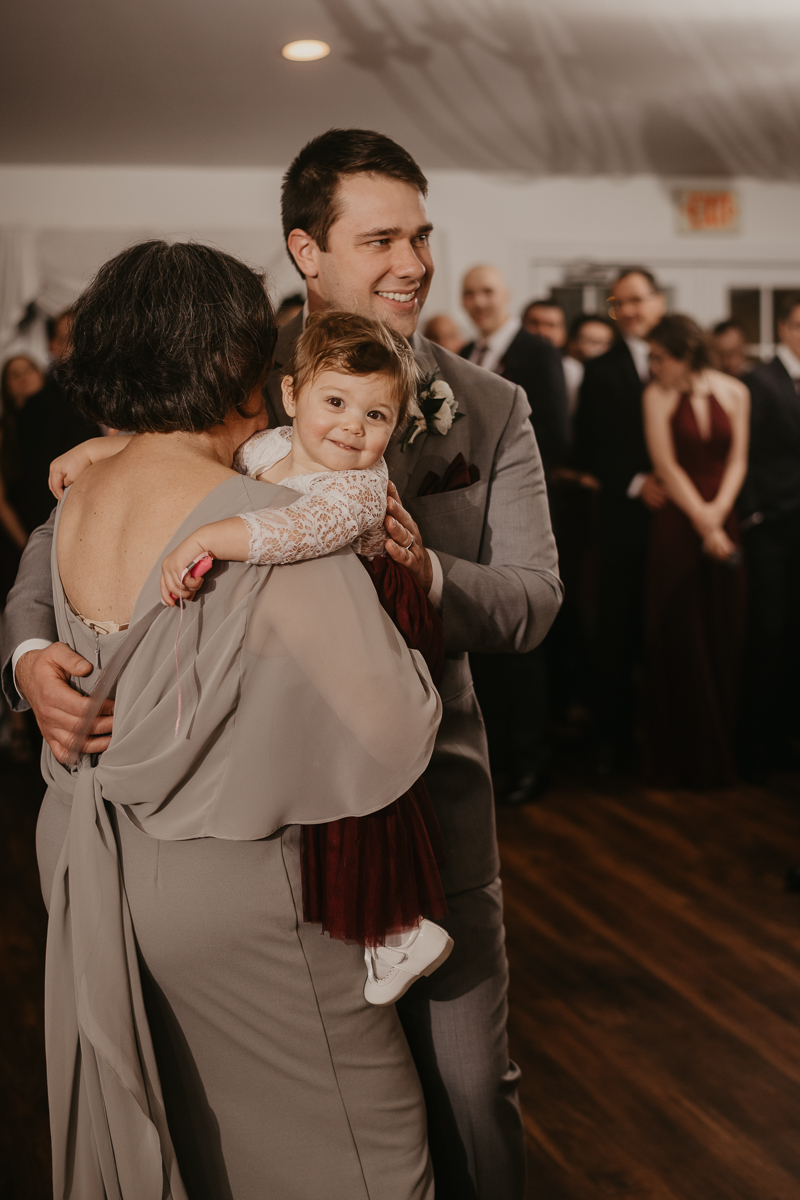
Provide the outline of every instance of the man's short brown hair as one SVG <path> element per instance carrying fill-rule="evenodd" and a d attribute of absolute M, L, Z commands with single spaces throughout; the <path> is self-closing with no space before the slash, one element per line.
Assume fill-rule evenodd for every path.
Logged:
<path fill-rule="evenodd" d="M 287 170 L 283 180 L 281 201 L 283 233 L 286 240 L 293 229 L 303 229 L 324 253 L 327 249 L 327 238 L 331 227 L 338 217 L 337 194 L 340 179 L 346 175 L 369 174 L 395 179 L 411 185 L 427 196 L 428 185 L 425 176 L 410 154 L 390 138 L 371 130 L 333 128 L 313 139 L 302 148 Z"/>
<path fill-rule="evenodd" d="M 398 407 L 397 427 L 401 429 L 416 406 L 416 396 L 421 374 L 407 340 L 383 322 L 353 313 L 333 310 L 312 315 L 295 345 L 290 359 L 285 368 L 285 374 L 292 376 L 295 395 L 323 371 L 331 370 L 354 376 L 384 375 Z"/>

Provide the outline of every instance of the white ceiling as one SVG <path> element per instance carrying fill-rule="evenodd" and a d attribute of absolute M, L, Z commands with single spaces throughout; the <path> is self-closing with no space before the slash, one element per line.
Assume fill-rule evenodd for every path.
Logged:
<path fill-rule="evenodd" d="M 70 0 L 3 0 L 0 39 L 0 161 L 9 163 L 162 164 L 277 166 L 286 164 L 304 141 L 331 125 L 375 127 L 399 140 L 427 167 L 459 167 L 539 174 L 749 175 L 777 179 L 800 179 L 800 0 L 452 0 Z M 278 53 L 285 41 L 315 36 L 330 42 L 332 54 L 316 64 L 288 63 Z"/>

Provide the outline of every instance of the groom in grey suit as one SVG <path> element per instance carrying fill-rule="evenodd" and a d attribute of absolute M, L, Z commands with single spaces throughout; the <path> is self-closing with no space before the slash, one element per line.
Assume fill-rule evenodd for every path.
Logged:
<path fill-rule="evenodd" d="M 431 1148 L 438 1200 L 522 1200 L 525 1187 L 524 1138 L 517 1094 L 519 1070 L 508 1058 L 506 1030 L 507 969 L 493 803 L 485 734 L 470 675 L 467 653 L 526 652 L 542 642 L 562 599 L 541 463 L 529 417 L 530 408 L 523 390 L 427 341 L 415 331 L 433 272 L 425 200 L 428 184 L 414 160 L 393 141 L 369 130 L 332 130 L 305 146 L 284 179 L 282 210 L 287 247 L 308 288 L 307 309 L 281 330 L 267 389 L 270 423 L 288 423 L 280 398 L 280 375 L 308 313 L 336 307 L 382 318 L 410 339 L 423 374 L 449 383 L 462 417 L 445 433 L 424 429 L 405 450 L 396 436 L 386 455 L 393 486 L 389 502 L 387 552 L 412 572 L 441 611 L 446 637 L 446 664 L 440 688 L 445 711 L 426 781 L 442 829 L 447 859 L 443 875 L 450 913 L 444 923 L 456 939 L 452 958 L 430 978 L 418 981 L 398 1006 L 426 1095 Z M 33 534 L 7 607 L 3 673 L 5 691 L 17 708 L 29 701 L 48 740 L 59 754 L 85 701 L 65 686 L 69 676 L 87 670 L 69 648 L 55 643 L 49 561 L 50 525 Z M 453 490 L 431 490 L 432 476 L 442 479 L 460 453 L 472 480 Z M 106 746 L 111 714 L 99 718 L 89 750 Z"/>

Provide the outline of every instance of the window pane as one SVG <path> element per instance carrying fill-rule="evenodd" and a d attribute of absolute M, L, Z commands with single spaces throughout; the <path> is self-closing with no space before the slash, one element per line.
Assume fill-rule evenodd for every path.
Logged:
<path fill-rule="evenodd" d="M 756 288 L 749 289 L 730 289 L 729 298 L 730 317 L 741 324 L 745 332 L 745 338 L 748 345 L 757 345 L 761 343 L 760 322 L 760 290 Z"/>

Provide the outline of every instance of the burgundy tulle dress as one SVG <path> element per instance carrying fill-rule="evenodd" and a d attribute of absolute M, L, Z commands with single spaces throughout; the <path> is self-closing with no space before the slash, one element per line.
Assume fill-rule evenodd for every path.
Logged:
<path fill-rule="evenodd" d="M 320 925 L 333 938 L 371 947 L 383 943 L 387 935 L 413 928 L 423 916 L 438 920 L 448 913 L 439 871 L 444 862 L 441 834 L 424 782 L 420 779 L 411 789 L 388 806 L 364 817 L 351 817 L 324 824 L 302 826 L 303 920 Z M 360 559 L 370 575 L 382 605 L 408 644 L 424 656 L 435 684 L 441 676 L 444 660 L 444 635 L 441 619 L 423 591 L 406 569 L 387 556 Z"/>
<path fill-rule="evenodd" d="M 663 786 L 711 787 L 732 784 L 736 779 L 734 735 L 745 622 L 746 583 L 743 566 L 718 562 L 702 552 L 701 540 L 683 511 L 670 502 L 653 514 L 647 579 L 645 624 L 646 776 L 650 782 Z M 710 396 L 710 436 L 702 438 L 688 394 L 682 396 L 670 424 L 676 457 L 706 502 L 715 499 L 731 448 L 731 425 L 726 413 L 714 396 Z M 732 512 L 724 528 L 736 546 L 740 544 L 737 518 Z"/>

